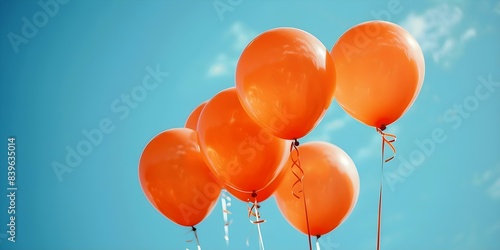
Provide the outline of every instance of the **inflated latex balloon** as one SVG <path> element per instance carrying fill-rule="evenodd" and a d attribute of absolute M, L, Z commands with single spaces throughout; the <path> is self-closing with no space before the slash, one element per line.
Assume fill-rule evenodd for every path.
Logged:
<path fill-rule="evenodd" d="M 333 47 L 331 53 L 337 70 L 337 84 L 335 96 L 339 104 L 346 112 L 359 121 L 369 126 L 382 129 L 398 120 L 412 105 L 419 93 L 424 79 L 425 65 L 423 54 L 419 44 L 409 32 L 395 24 L 383 21 L 369 21 L 352 27 L 341 36 Z"/>
<path fill-rule="evenodd" d="M 212 171 L 224 185 L 246 193 L 258 192 L 274 180 L 284 165 L 289 155 L 289 142 L 274 136 L 251 120 L 241 105 L 234 87 L 218 93 L 208 101 L 200 115 L 197 128 L 200 146 L 206 161 Z"/>
<path fill-rule="evenodd" d="M 207 102 L 203 102 L 193 110 L 186 121 L 185 126 L 187 128 L 194 129 L 192 130 L 197 130 L 197 127 L 199 116 L 204 107 L 206 103 Z"/>
<path fill-rule="evenodd" d="M 275 193 L 276 201 L 279 209 L 287 221 L 299 231 L 305 234 L 308 233 L 306 221 L 309 221 L 310 235 L 315 236 L 320 236 L 328 233 L 340 225 L 349 215 L 355 206 L 359 195 L 359 178 L 357 170 L 352 160 L 343 150 L 336 146 L 325 142 L 311 142 L 300 145 L 298 148 L 300 152 L 300 165 L 304 174 L 302 182 L 303 186 L 303 193 L 295 193 L 293 187 L 297 180 L 297 178 L 292 171 L 287 171 L 283 179 Z M 285 168 L 291 170 L 293 163 L 291 156 Z M 306 219 L 304 200 L 304 195 L 308 212 L 308 218 Z"/>
<path fill-rule="evenodd" d="M 266 200 L 273 195 L 276 189 L 277 189 L 283 178 L 287 169 L 283 168 L 276 178 L 268 185 L 264 188 L 257 192 L 253 193 L 247 192 L 243 192 L 227 186 L 224 187 L 229 193 L 239 200 L 245 202 L 253 202 L 257 201 L 258 203 L 262 202 Z"/>
<path fill-rule="evenodd" d="M 147 198 L 154 207 L 162 214 L 177 224 L 184 226 L 193 226 L 200 223 L 203 219 L 209 215 L 216 203 L 222 188 L 220 183 L 216 179 L 205 163 L 198 144 L 197 135 L 194 130 L 186 128 L 177 128 L 165 131 L 154 137 L 147 145 L 144 149 L 139 161 L 139 178 L 142 189 Z"/>
<path fill-rule="evenodd" d="M 304 137 L 320 122 L 334 97 L 335 85 L 335 69 L 333 61 L 327 49 L 316 37 L 302 30 L 293 28 L 276 28 L 265 32 L 259 35 L 245 48 L 238 61 L 236 71 L 236 87 L 243 106 L 251 118 L 262 127 L 267 129 L 274 135 L 281 138 L 290 140 Z"/>

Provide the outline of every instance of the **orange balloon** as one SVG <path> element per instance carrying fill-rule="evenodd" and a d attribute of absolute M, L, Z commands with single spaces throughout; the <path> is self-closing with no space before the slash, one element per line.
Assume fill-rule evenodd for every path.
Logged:
<path fill-rule="evenodd" d="M 242 105 L 252 119 L 262 127 L 268 129 L 275 136 L 285 139 L 298 139 L 303 137 L 307 134 L 319 123 L 333 99 L 335 88 L 335 66 L 328 50 L 316 37 L 304 31 L 293 28 L 277 28 L 265 32 L 256 37 L 244 50 L 238 61 L 236 71 L 236 86 Z"/>
<path fill-rule="evenodd" d="M 398 25 L 383 21 L 370 21 L 354 26 L 341 36 L 332 49 L 331 53 L 337 70 L 337 85 L 335 95 L 340 106 L 350 115 L 361 122 L 369 126 L 380 128 L 387 126 L 400 118 L 411 106 L 419 94 L 424 79 L 425 65 L 423 54 L 419 44 L 410 33 Z"/>
<path fill-rule="evenodd" d="M 185 126 L 187 128 L 194 129 L 192 130 L 197 130 L 197 126 L 199 118 L 199 116 L 204 107 L 206 103 L 207 102 L 203 102 L 197 107 L 193 110 L 186 121 Z"/>
<path fill-rule="evenodd" d="M 279 173 L 288 157 L 287 141 L 273 136 L 253 122 L 242 107 L 239 101 L 235 88 L 231 88 L 223 91 L 214 96 L 206 105 L 201 113 L 198 124 L 199 143 L 204 156 L 209 167 L 222 183 L 237 190 L 249 193 L 258 192 L 269 184 Z"/>
<path fill-rule="evenodd" d="M 268 185 L 266 187 L 255 193 L 257 195 L 254 197 L 252 192 L 243 192 L 230 187 L 231 186 L 224 186 L 225 189 L 232 195 L 239 200 L 245 202 L 254 202 L 256 198 L 259 203 L 264 201 L 271 197 L 280 184 L 284 176 L 287 169 L 283 168 L 275 179 Z"/>
<path fill-rule="evenodd" d="M 205 163 L 198 145 L 197 135 L 194 130 L 185 128 L 169 129 L 161 133 L 154 137 L 146 146 L 141 156 L 139 164 L 139 177 L 141 186 L 147 198 L 154 207 L 162 214 L 177 224 L 184 226 L 193 226 L 201 222 L 211 212 L 215 205 L 222 188 Z"/>
<path fill-rule="evenodd" d="M 308 212 L 308 217 L 311 235 L 316 236 L 320 236 L 326 234 L 334 229 L 342 223 L 349 215 L 353 209 L 357 201 L 359 193 L 359 178 L 357 170 L 352 160 L 343 150 L 336 146 L 325 142 L 310 142 L 299 146 L 301 168 L 304 172 L 303 184 Z M 275 194 L 277 204 L 279 209 L 287 221 L 298 230 L 307 235 L 307 226 L 305 214 L 303 197 L 298 198 L 293 195 L 292 188 L 297 179 L 289 168 L 293 165 L 290 158 L 285 168 L 289 169 L 285 175 Z"/>

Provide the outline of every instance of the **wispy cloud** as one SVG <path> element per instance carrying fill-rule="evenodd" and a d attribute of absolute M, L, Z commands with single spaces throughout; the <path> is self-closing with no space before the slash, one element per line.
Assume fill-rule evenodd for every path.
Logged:
<path fill-rule="evenodd" d="M 488 188 L 488 194 L 489 194 L 491 198 L 496 199 L 500 199 L 500 178 L 497 178 L 495 182 Z"/>
<path fill-rule="evenodd" d="M 462 35 L 460 39 L 460 41 L 465 42 L 476 36 L 476 30 L 474 28 L 470 28 L 466 30 Z"/>
<path fill-rule="evenodd" d="M 473 178 L 472 183 L 477 186 L 486 186 L 486 192 L 490 197 L 491 198 L 495 200 L 500 200 L 500 164 L 499 162 L 496 166 L 487 170 L 482 173 L 476 173 Z"/>
<path fill-rule="evenodd" d="M 410 13 L 407 17 L 401 24 L 404 27 L 417 39 L 424 53 L 429 53 L 434 61 L 446 67 L 450 67 L 452 62 L 458 58 L 463 51 L 467 42 L 476 36 L 476 29 L 473 27 L 462 27 L 465 25 L 460 25 L 463 19 L 463 11 L 457 6 L 452 6 L 444 4 L 427 10 L 420 14 L 414 13 Z"/>
<path fill-rule="evenodd" d="M 251 30 L 240 22 L 234 22 L 226 34 L 229 36 L 233 39 L 234 39 L 233 45 L 233 49 L 237 51 L 240 51 L 244 49 L 248 44 L 257 34 L 257 33 Z"/>
<path fill-rule="evenodd" d="M 326 117 L 325 118 L 322 123 L 318 126 L 317 130 L 321 131 L 318 135 L 314 137 L 314 140 L 327 141 L 331 139 L 334 132 L 342 130 L 353 118 L 352 118 L 347 114 L 342 115 L 344 116 L 332 118 Z"/>
<path fill-rule="evenodd" d="M 500 163 L 499 166 L 488 169 L 485 171 L 481 173 L 476 173 L 473 178 L 473 184 L 477 185 L 478 186 L 482 185 L 488 182 L 490 182 L 490 180 L 495 178 L 498 175 L 500 175 Z"/>
<path fill-rule="evenodd" d="M 322 237 L 319 241 L 320 244 L 322 249 L 330 250 L 337 249 L 341 247 L 341 245 L 332 241 L 332 239 L 331 235 L 329 235 L 325 238 L 326 237 Z"/>
<path fill-rule="evenodd" d="M 359 148 L 354 157 L 356 161 L 357 162 L 371 158 L 379 154 L 380 151 L 376 149 L 379 148 L 381 144 L 381 136 L 378 134 L 374 133 L 372 137 L 363 147 Z"/>
<path fill-rule="evenodd" d="M 358 161 L 366 160 L 367 159 L 380 155 L 381 145 L 381 135 L 377 133 L 374 133 L 374 134 L 369 142 L 364 145 L 363 147 L 359 148 L 355 155 L 355 159 Z M 400 127 L 397 125 L 391 125 L 388 129 L 387 133 L 395 134 L 397 135 L 400 131 Z"/>
<path fill-rule="evenodd" d="M 208 75 L 209 77 L 213 77 L 230 74 L 230 71 L 235 68 L 236 62 L 237 64 L 236 60 L 231 60 L 226 54 L 222 53 L 216 57 L 215 61 L 211 64 L 209 69 L 208 71 Z"/>
<path fill-rule="evenodd" d="M 348 114 L 344 114 L 343 116 L 334 118 L 329 120 L 324 126 L 324 131 L 329 133 L 340 130 L 346 126 L 353 118 L 351 118 Z"/>
<path fill-rule="evenodd" d="M 231 48 L 233 49 L 223 53 L 218 54 L 213 63 L 209 67 L 207 74 L 208 77 L 214 77 L 230 75 L 234 73 L 236 66 L 239 54 L 256 35 L 256 32 L 251 30 L 240 22 L 234 22 L 231 26 L 224 34 L 225 38 L 231 39 Z"/>

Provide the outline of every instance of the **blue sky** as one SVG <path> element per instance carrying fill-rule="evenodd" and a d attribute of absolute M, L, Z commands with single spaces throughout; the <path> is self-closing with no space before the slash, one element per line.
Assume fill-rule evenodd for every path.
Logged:
<path fill-rule="evenodd" d="M 323 120 L 303 141 L 328 141 L 344 149 L 353 159 L 359 172 L 361 185 L 358 203 L 349 218 L 334 231 L 320 239 L 321 249 L 375 249 L 378 188 L 381 177 L 385 184 L 382 241 L 382 249 L 496 249 L 500 244 L 500 57 L 500 1 L 383 0 L 379 1 L 170 1 L 59 1 L 41 0 L 41 5 L 35 1 L 0 1 L 1 52 L 0 131 L 3 150 L 7 150 L 7 138 L 15 135 L 17 146 L 16 244 L 6 240 L 7 227 L 0 226 L 0 249 L 196 249 L 188 229 L 176 225 L 155 211 L 142 193 L 137 176 L 138 161 L 143 148 L 150 139 L 163 130 L 182 126 L 192 109 L 218 92 L 234 85 L 234 71 L 240 53 L 253 37 L 271 28 L 286 26 L 300 28 L 314 35 L 330 49 L 343 32 L 362 21 L 380 19 L 400 24 L 413 34 L 423 49 L 426 62 L 426 76 L 420 95 L 410 110 L 386 131 L 398 135 L 396 158 L 386 165 L 384 178 L 380 174 L 380 137 L 375 131 L 351 118 L 334 101 Z M 197 227 L 202 249 L 258 249 L 257 228 L 248 221 L 245 204 L 232 200 L 230 210 L 229 245 L 226 246 L 220 201 L 209 217 Z M 307 237 L 292 228 L 282 217 L 273 198 L 262 204 L 261 215 L 268 221 L 261 225 L 265 249 L 307 249 Z M 68 152 L 82 147 L 86 132 L 103 126 L 109 128 L 101 140 L 91 145 L 80 160 L 67 161 Z M 0 225 L 8 224 L 7 171 L 5 166 L 0 172 Z M 155 79 L 158 84 L 137 96 L 145 75 Z M 68 172 L 58 175 L 54 170 L 56 164 L 69 165 Z M 228 7 L 224 13 L 216 10 L 214 3 Z M 33 23 L 35 29 L 23 28 L 26 22 Z M 57 3 L 46 11 L 42 4 Z"/>

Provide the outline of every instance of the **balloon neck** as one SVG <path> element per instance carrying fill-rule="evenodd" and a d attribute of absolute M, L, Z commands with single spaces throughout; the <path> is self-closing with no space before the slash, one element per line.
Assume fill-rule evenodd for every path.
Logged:
<path fill-rule="evenodd" d="M 378 128 L 378 130 L 383 131 L 387 128 L 386 125 L 383 124 L 379 126 L 381 127 Z"/>
<path fill-rule="evenodd" d="M 191 226 L 192 231 L 195 232 L 196 232 L 197 229 L 193 226 Z"/>
<path fill-rule="evenodd" d="M 297 146 L 295 147 L 299 146 L 300 143 L 299 142 L 297 139 L 294 139 L 294 146 Z"/>
<path fill-rule="evenodd" d="M 254 190 L 251 195 L 253 197 L 251 198 L 256 198 L 257 196 L 257 194 Z"/>

